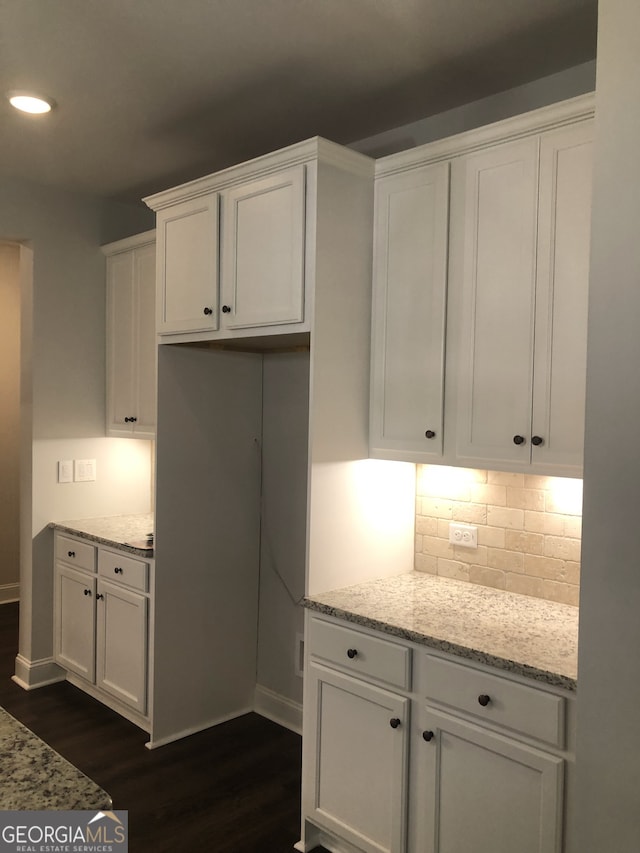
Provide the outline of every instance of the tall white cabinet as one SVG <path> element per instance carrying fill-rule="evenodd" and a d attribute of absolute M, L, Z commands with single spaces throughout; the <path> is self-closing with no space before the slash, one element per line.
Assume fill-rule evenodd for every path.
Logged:
<path fill-rule="evenodd" d="M 107 319 L 106 326 L 107 348 L 107 418 L 106 431 L 108 436 L 143 438 L 155 437 L 156 413 L 156 384 L 155 283 L 156 256 L 155 231 L 149 231 L 102 247 L 107 266 Z"/>

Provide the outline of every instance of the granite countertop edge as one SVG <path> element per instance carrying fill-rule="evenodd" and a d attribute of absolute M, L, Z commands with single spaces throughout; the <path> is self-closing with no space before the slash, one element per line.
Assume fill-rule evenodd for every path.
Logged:
<path fill-rule="evenodd" d="M 154 555 L 153 549 L 141 549 L 125 543 L 127 539 L 142 539 L 147 531 L 149 514 L 138 516 L 119 516 L 113 517 L 113 522 L 128 527 L 131 523 L 136 532 L 129 531 L 124 535 L 108 530 L 111 518 L 99 519 L 90 519 L 75 521 L 53 521 L 48 524 L 49 528 L 101 545 L 113 548 L 144 559 L 153 559 Z M 99 523 L 105 522 L 104 528 L 100 533 L 87 528 L 97 522 Z M 145 533 L 138 533 L 137 529 L 139 525 L 145 529 Z"/>
<path fill-rule="evenodd" d="M 307 609 L 325 615 L 342 619 L 348 622 L 375 630 L 471 661 L 480 663 L 500 670 L 507 671 L 552 686 L 558 687 L 574 693 L 577 689 L 577 678 L 504 656 L 490 653 L 481 647 L 479 643 L 466 645 L 459 642 L 452 642 L 444 636 L 438 636 L 377 617 L 357 612 L 345 606 L 339 606 L 321 601 L 322 595 L 314 597 L 305 597 L 301 603 Z"/>

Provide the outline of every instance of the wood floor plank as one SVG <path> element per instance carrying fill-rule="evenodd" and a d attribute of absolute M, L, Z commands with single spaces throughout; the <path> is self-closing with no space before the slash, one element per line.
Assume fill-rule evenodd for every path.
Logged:
<path fill-rule="evenodd" d="M 12 681 L 18 638 L 18 604 L 0 605 L 0 705 L 113 796 L 114 808 L 129 810 L 130 853 L 184 853 L 197 849 L 222 853 L 287 853 L 300 837 L 300 793 L 301 737 L 256 714 L 249 714 L 150 752 L 145 747 L 148 735 L 109 709 L 66 682 L 26 692 Z"/>

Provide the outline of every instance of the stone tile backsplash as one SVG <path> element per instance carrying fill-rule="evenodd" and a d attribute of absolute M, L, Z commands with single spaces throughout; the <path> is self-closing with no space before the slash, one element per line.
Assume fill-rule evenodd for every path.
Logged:
<path fill-rule="evenodd" d="M 577 606 L 579 594 L 582 494 L 582 480 L 423 465 L 417 471 L 415 566 L 416 570 Z M 478 537 L 477 550 L 449 544 L 449 525 L 452 521 L 476 526 Z"/>

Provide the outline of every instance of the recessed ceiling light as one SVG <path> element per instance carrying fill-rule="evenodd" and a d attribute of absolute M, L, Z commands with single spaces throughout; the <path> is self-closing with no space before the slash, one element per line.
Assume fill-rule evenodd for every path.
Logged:
<path fill-rule="evenodd" d="M 49 112 L 55 103 L 50 99 L 23 92 L 11 92 L 8 96 L 10 103 L 18 110 L 32 114 L 41 114 Z"/>

